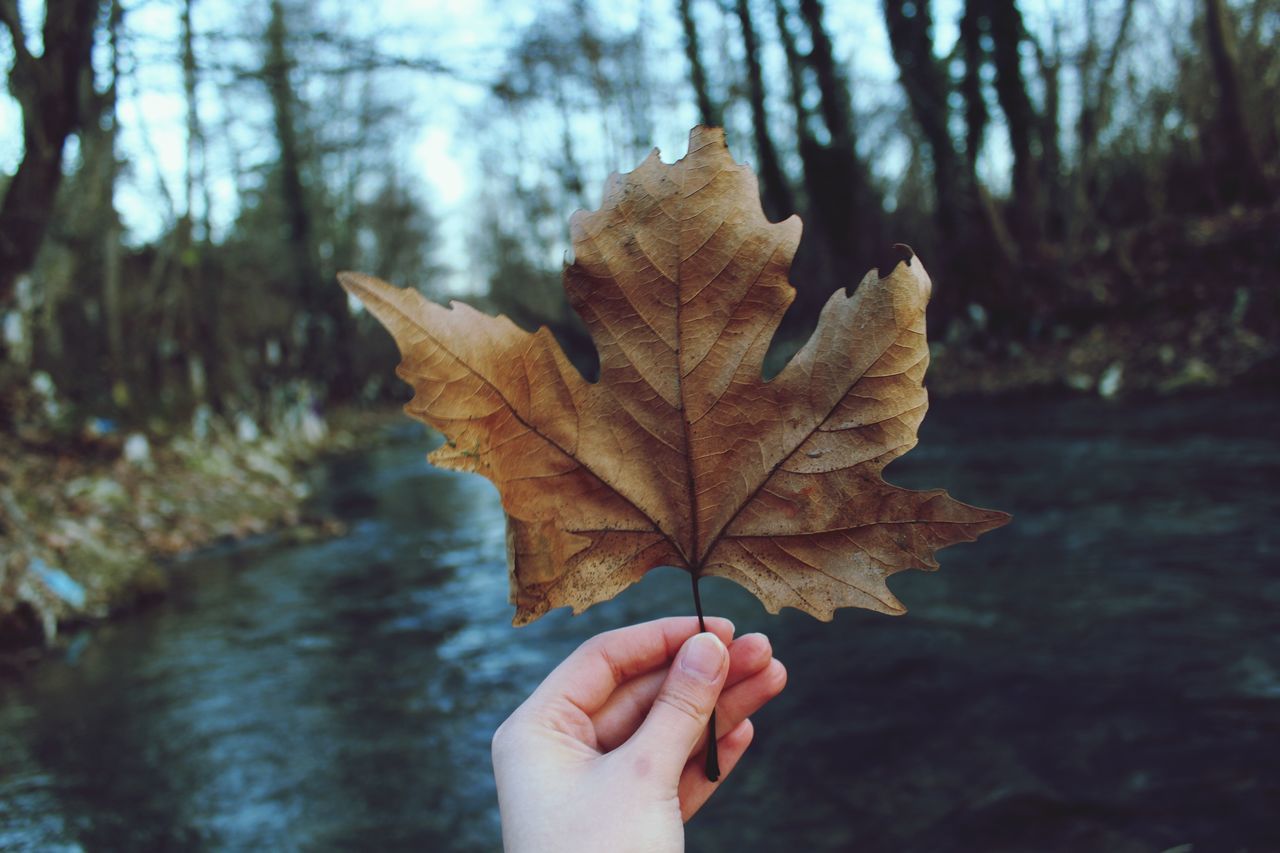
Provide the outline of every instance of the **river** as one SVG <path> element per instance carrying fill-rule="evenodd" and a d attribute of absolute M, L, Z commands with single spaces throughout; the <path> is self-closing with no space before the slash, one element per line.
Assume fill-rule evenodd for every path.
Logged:
<path fill-rule="evenodd" d="M 753 750 L 689 829 L 690 850 L 1045 851 L 1280 851 L 1280 401 L 1238 394 L 1169 400 L 1027 399 L 936 403 L 918 448 L 889 468 L 889 480 L 914 487 L 944 486 L 960 499 L 1014 512 L 1012 525 L 941 553 L 942 572 L 899 575 L 891 585 L 911 611 L 902 619 L 848 610 L 827 625 L 791 610 L 773 618 L 739 588 L 712 578 L 702 586 L 707 610 L 733 618 L 740 632 L 765 630 L 791 674 L 785 694 L 757 716 Z M 676 570 L 657 570 L 627 593 L 576 618 L 558 610 L 524 630 L 509 627 L 502 516 L 494 489 L 483 479 L 431 469 L 422 458 L 428 438 L 415 432 L 405 441 L 333 461 L 315 472 L 318 502 L 350 525 L 341 539 L 291 546 L 266 541 L 205 552 L 176 564 L 178 584 L 165 603 L 82 634 L 62 655 L 0 683 L 0 850 L 495 850 L 501 845 L 487 746 L 492 730 L 558 660 L 594 632 L 689 610 L 688 584 Z"/>

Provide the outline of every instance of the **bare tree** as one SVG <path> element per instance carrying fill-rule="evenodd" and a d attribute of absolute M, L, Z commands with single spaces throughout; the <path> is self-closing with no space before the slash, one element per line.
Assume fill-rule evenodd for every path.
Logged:
<path fill-rule="evenodd" d="M 304 341 L 298 364 L 303 370 L 325 378 L 339 397 L 352 392 L 347 373 L 350 318 L 340 292 L 320 276 L 311 210 L 303 179 L 303 154 L 299 137 L 298 102 L 291 74 L 294 63 L 288 44 L 288 26 L 282 0 L 272 0 L 267 31 L 266 58 L 262 73 L 270 98 L 280 156 L 279 167 L 280 188 L 285 218 L 287 247 L 293 282 L 303 314 Z"/>
<path fill-rule="evenodd" d="M 1105 53 L 1101 49 L 1094 4 L 1085 4 L 1085 43 L 1080 56 L 1078 72 L 1081 80 L 1081 101 L 1076 124 L 1077 149 L 1068 236 L 1069 242 L 1076 243 L 1088 222 L 1094 218 L 1093 201 L 1096 195 L 1096 176 L 1099 138 L 1110 122 L 1118 67 L 1128 42 L 1135 4 L 1133 0 L 1125 0 L 1114 37 Z"/>
<path fill-rule="evenodd" d="M 995 88 L 1001 109 L 1005 117 L 1013 160 L 1013 229 L 1023 247 L 1027 248 L 1039 241 L 1042 231 L 1043 202 L 1038 161 L 1039 135 L 1042 123 L 1029 95 L 1021 66 L 1021 48 L 1025 29 L 1021 14 L 1014 0 L 988 0 L 988 11 L 993 48 L 993 62 L 995 69 Z"/>
<path fill-rule="evenodd" d="M 692 0 L 680 0 L 679 9 L 684 39 L 685 52 L 690 66 L 690 77 L 697 102 L 700 122 L 709 126 L 723 126 L 723 113 L 710 94 L 705 69 L 702 63 L 698 32 L 692 9 Z"/>
<path fill-rule="evenodd" d="M 819 146 L 810 126 L 811 114 L 805 100 L 805 69 L 804 62 L 797 48 L 794 35 L 791 31 L 788 12 L 783 0 L 774 0 L 775 19 L 780 41 L 784 51 L 788 73 L 789 99 L 793 109 L 798 149 L 804 159 L 807 152 L 815 151 Z M 806 191 L 812 197 L 816 188 L 810 185 L 811 170 L 808 159 L 805 159 Z"/>
<path fill-rule="evenodd" d="M 948 128 L 949 113 L 948 100 L 950 86 L 946 73 L 934 56 L 930 6 L 927 0 L 885 0 L 884 9 L 891 47 L 911 113 L 924 138 L 932 160 L 937 218 L 944 239 L 955 239 L 960 233 L 973 196 L 960 164 L 955 145 Z"/>
<path fill-rule="evenodd" d="M 1205 33 L 1217 91 L 1217 124 L 1221 139 L 1218 169 L 1227 199 L 1235 201 L 1260 202 L 1269 198 L 1268 181 L 1247 123 L 1235 41 L 1234 27 L 1225 4 L 1222 0 L 1204 0 Z"/>
<path fill-rule="evenodd" d="M 988 25 L 983 10 L 984 0 L 967 0 L 959 25 L 960 44 L 964 66 L 964 71 L 960 86 L 965 105 L 966 140 L 965 145 L 966 165 L 970 180 L 976 181 L 976 164 L 984 141 L 985 131 L 990 119 L 982 78 L 982 69 L 988 58 L 982 42 L 983 31 Z"/>
<path fill-rule="evenodd" d="M 1061 238 L 1066 231 L 1065 224 L 1069 216 L 1065 199 L 1065 184 L 1064 163 L 1060 138 L 1062 101 L 1061 94 L 1061 71 L 1063 64 L 1063 55 L 1060 40 L 1061 30 L 1059 18 L 1054 16 L 1051 25 L 1051 47 L 1047 49 L 1027 33 L 1027 38 L 1035 50 L 1039 75 L 1044 92 L 1039 131 L 1041 145 L 1040 180 L 1044 194 L 1045 209 L 1043 225 L 1050 238 Z"/>
<path fill-rule="evenodd" d="M 824 21 L 824 8 L 820 0 L 800 0 L 799 9 L 809 31 L 811 47 L 806 60 L 816 79 L 820 96 L 819 111 L 830 136 L 830 143 L 805 162 L 820 166 L 821 179 L 811 183 L 814 194 L 810 199 L 826 223 L 835 256 L 850 265 L 865 264 L 881 246 L 881 200 L 872 187 L 868 168 L 857 152 L 858 143 L 849 85 L 835 58 L 832 42 Z"/>
<path fill-rule="evenodd" d="M 1002 305 L 1006 316 L 1015 316 L 1018 295 L 1012 292 L 1011 275 L 1016 252 L 992 203 L 958 150 L 949 130 L 951 82 L 934 53 L 931 10 L 928 0 L 884 0 L 884 10 L 892 52 L 911 114 L 922 135 L 931 159 L 934 196 L 934 215 L 938 230 L 939 248 L 946 262 L 941 274 L 950 278 L 950 286 L 938 288 L 937 299 L 943 313 L 953 314 L 966 303 L 975 300 Z"/>
<path fill-rule="evenodd" d="M 0 21 L 10 34 L 14 56 L 9 75 L 9 89 L 20 105 L 23 125 L 24 156 L 0 203 L 0 306 L 9 303 L 17 278 L 32 267 L 53 213 L 56 194 L 63 175 L 63 156 L 66 140 L 81 127 L 84 117 L 81 93 L 87 75 L 92 74 L 91 55 L 99 5 L 98 0 L 48 0 L 42 31 L 43 52 L 37 57 L 30 51 L 16 0 L 0 0 Z"/>
<path fill-rule="evenodd" d="M 219 355 L 222 348 L 222 312 L 218 303 L 221 289 L 206 285 L 206 263 L 211 250 L 210 199 L 207 170 L 207 145 L 199 107 L 200 66 L 197 59 L 193 18 L 194 0 L 183 0 L 180 10 L 180 61 L 186 106 L 186 148 L 184 166 L 184 196 L 183 213 L 177 225 L 177 237 L 181 246 L 178 255 L 185 279 L 187 296 L 189 350 L 188 357 L 190 385 L 193 399 L 210 401 L 215 408 L 220 408 L 229 384 L 226 378 L 228 371 Z M 199 222 L 195 214 L 198 194 L 201 198 Z"/>
<path fill-rule="evenodd" d="M 795 204 L 789 183 L 781 167 L 778 153 L 773 141 L 765 99 L 765 90 L 759 52 L 760 48 L 748 0 L 736 0 L 736 11 L 742 32 L 747 69 L 748 97 L 751 109 L 754 138 L 758 157 L 764 210 L 771 220 L 780 221 L 795 212 Z"/>

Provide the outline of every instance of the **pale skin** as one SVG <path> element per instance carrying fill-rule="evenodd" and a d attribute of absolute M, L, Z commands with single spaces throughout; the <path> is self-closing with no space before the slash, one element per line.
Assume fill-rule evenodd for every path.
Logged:
<path fill-rule="evenodd" d="M 493 735 L 493 756 L 505 849 L 510 853 L 575 853 L 579 851 L 683 851 L 685 821 L 692 817 L 731 773 L 753 740 L 750 716 L 783 690 L 787 672 L 762 634 L 748 634 L 734 640 L 734 627 L 727 619 L 707 618 L 705 634 L 700 634 L 697 618 L 664 619 L 611 631 L 588 640 L 557 667 Z M 714 706 L 717 713 L 717 742 L 722 776 L 716 784 L 707 780 L 704 767 L 707 722 Z"/>

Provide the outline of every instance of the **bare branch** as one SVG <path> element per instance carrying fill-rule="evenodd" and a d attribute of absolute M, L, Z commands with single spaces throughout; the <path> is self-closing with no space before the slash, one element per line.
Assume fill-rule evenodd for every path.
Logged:
<path fill-rule="evenodd" d="M 1106 62 L 1097 82 L 1098 94 L 1096 104 L 1104 122 L 1108 119 L 1115 71 L 1127 42 L 1128 34 L 1133 15 L 1134 4 L 1133 0 L 1126 0 L 1115 39 L 1108 53 Z"/>

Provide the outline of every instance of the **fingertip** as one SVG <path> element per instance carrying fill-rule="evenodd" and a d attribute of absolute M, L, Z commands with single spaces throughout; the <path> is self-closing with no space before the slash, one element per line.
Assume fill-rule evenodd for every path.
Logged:
<path fill-rule="evenodd" d="M 750 718 L 745 718 L 736 726 L 723 736 L 717 739 L 718 744 L 722 744 L 730 749 L 745 750 L 754 738 L 754 726 Z"/>
<path fill-rule="evenodd" d="M 706 617 L 704 621 L 708 631 L 719 635 L 726 644 L 733 639 L 736 628 L 733 622 L 727 618 L 723 617 Z"/>
<path fill-rule="evenodd" d="M 741 636 L 736 639 L 734 643 L 744 643 L 758 647 L 764 652 L 771 656 L 773 652 L 771 641 L 768 636 L 760 632 L 753 632 Z"/>
<path fill-rule="evenodd" d="M 728 649 L 719 636 L 712 632 L 701 632 L 686 640 L 677 656 L 676 661 L 681 670 L 709 683 L 713 683 L 723 678 L 729 666 L 729 656 Z"/>
<path fill-rule="evenodd" d="M 762 671 L 772 659 L 772 651 L 767 639 L 762 634 L 747 634 L 733 641 L 729 648 L 731 661 L 730 683 L 736 683 Z"/>
<path fill-rule="evenodd" d="M 767 687 L 771 695 L 775 696 L 782 692 L 786 685 L 788 680 L 788 673 L 786 667 L 780 660 L 773 658 L 770 662 L 764 673 Z"/>
<path fill-rule="evenodd" d="M 758 633 L 750 633 L 734 640 L 734 646 L 741 646 L 749 650 L 754 658 L 764 661 L 771 659 L 773 655 L 773 651 L 770 641 L 765 635 Z"/>

